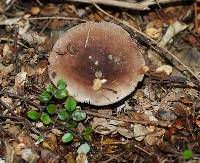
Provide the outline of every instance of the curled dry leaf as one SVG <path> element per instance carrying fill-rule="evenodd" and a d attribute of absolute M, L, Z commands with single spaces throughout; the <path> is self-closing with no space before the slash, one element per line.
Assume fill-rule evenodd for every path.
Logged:
<path fill-rule="evenodd" d="M 145 32 L 148 36 L 154 39 L 157 39 L 161 36 L 162 32 L 162 28 L 157 28 L 159 29 L 152 27 L 151 28 L 147 28 Z"/>
<path fill-rule="evenodd" d="M 176 22 L 170 25 L 167 30 L 165 34 L 159 44 L 164 47 L 171 39 L 179 33 L 184 30 L 189 26 L 185 24 L 178 21 L 176 21 Z"/>

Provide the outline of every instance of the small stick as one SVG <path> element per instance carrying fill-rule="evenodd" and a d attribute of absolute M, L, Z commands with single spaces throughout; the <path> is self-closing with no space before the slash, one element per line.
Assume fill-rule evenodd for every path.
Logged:
<path fill-rule="evenodd" d="M 74 20 L 79 21 L 86 22 L 89 20 L 77 18 L 67 17 L 55 16 L 51 16 L 53 17 L 31 17 L 27 19 L 32 20 L 42 20 L 55 19 L 69 20 Z"/>
<path fill-rule="evenodd" d="M 134 120 L 126 118 L 120 118 L 112 116 L 99 113 L 93 112 L 88 110 L 84 110 L 87 115 L 89 115 L 103 118 L 117 120 L 117 121 L 121 121 L 131 123 L 138 124 L 147 125 L 151 125 L 156 126 L 165 127 L 165 128 L 169 126 L 170 122 L 169 124 L 169 121 L 146 121 Z"/>
<path fill-rule="evenodd" d="M 195 28 L 195 32 L 198 33 L 198 4 L 197 0 L 195 0 L 194 3 L 194 22 Z"/>

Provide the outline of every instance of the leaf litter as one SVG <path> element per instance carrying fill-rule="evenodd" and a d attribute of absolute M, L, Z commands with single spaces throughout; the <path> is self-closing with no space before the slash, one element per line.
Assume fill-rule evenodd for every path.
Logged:
<path fill-rule="evenodd" d="M 151 162 L 155 159 L 161 161 L 166 160 L 185 161 L 186 157 L 182 153 L 187 150 L 193 154 L 188 158 L 193 162 L 198 161 L 200 157 L 199 148 L 199 136 L 200 118 L 199 114 L 200 102 L 199 82 L 186 72 L 184 67 L 168 56 L 163 56 L 154 51 L 154 45 L 148 46 L 148 39 L 133 34 L 138 40 L 141 50 L 145 51 L 144 55 L 148 70 L 143 81 L 132 95 L 113 106 L 108 106 L 97 108 L 95 106 L 83 105 L 83 109 L 92 111 L 93 114 L 88 114 L 87 119 L 78 125 L 77 129 L 80 133 L 84 131 L 86 124 L 90 124 L 93 130 L 90 141 L 90 143 L 76 138 L 72 144 L 64 145 L 61 141 L 63 131 L 62 127 L 55 124 L 51 124 L 46 126 L 42 123 L 30 121 L 25 115 L 28 109 L 37 107 L 40 104 L 37 98 L 42 89 L 49 82 L 48 71 L 48 57 L 55 40 L 52 36 L 57 35 L 86 19 L 92 21 L 114 21 L 100 11 L 96 10 L 91 5 L 75 3 L 62 3 L 26 2 L 23 4 L 19 1 L 13 0 L 0 2 L 0 39 L 0 113 L 1 121 L 0 134 L 1 138 L 0 145 L 0 162 L 13 162 L 17 158 L 28 162 L 43 161 L 87 162 L 94 161 L 98 162 L 109 161 L 113 162 L 146 161 Z M 152 9 L 145 14 L 134 13 L 130 10 L 122 11 L 124 8 L 105 8 L 106 11 L 113 16 L 122 20 L 128 24 L 138 29 L 149 37 L 155 40 L 163 47 L 167 48 L 174 54 L 185 64 L 193 70 L 195 74 L 200 75 L 200 48 L 199 33 L 195 32 L 192 14 L 196 10 L 192 8 L 193 3 L 189 1 L 187 5 L 173 6 L 169 7 L 161 5 L 161 9 Z M 96 80 L 93 84 L 93 88 L 98 91 L 102 86 L 102 81 Z M 169 125 L 163 127 L 158 124 L 161 120 Z M 36 143 L 40 135 L 44 138 L 40 143 Z M 20 5 L 29 8 L 27 10 Z M 33 101 L 36 105 L 32 107 Z M 145 124 L 136 122 L 147 122 Z M 159 125 L 152 125 L 152 122 Z"/>

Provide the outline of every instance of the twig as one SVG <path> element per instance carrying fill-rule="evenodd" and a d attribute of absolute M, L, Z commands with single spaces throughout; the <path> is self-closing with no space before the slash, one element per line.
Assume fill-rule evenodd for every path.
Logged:
<path fill-rule="evenodd" d="M 104 118 L 111 119 L 115 120 L 120 121 L 131 123 L 137 124 L 150 125 L 164 127 L 168 127 L 170 123 L 167 121 L 146 121 L 134 120 L 126 118 L 120 118 L 112 116 L 99 113 L 94 112 L 87 110 L 85 110 L 85 113 L 88 115 L 99 117 Z"/>
<path fill-rule="evenodd" d="M 107 163 L 111 162 L 111 161 L 116 159 L 125 153 L 126 152 L 123 152 L 117 155 L 115 155 L 107 160 L 102 162 L 103 163 Z"/>
<path fill-rule="evenodd" d="M 197 0 L 194 0 L 194 22 L 195 28 L 195 32 L 198 33 L 198 4 Z"/>
<path fill-rule="evenodd" d="M 200 82 L 200 80 L 196 74 L 186 65 L 177 57 L 171 52 L 164 47 L 160 46 L 159 43 L 158 43 L 154 40 L 148 36 L 144 33 L 140 31 L 134 27 L 130 25 L 125 23 L 121 20 L 111 15 L 100 7 L 92 0 L 92 4 L 100 11 L 109 17 L 115 20 L 131 29 L 136 33 L 142 36 L 146 39 L 147 39 L 147 44 L 148 44 L 156 51 L 163 54 L 167 54 L 169 55 L 179 63 L 189 72 Z"/>
<path fill-rule="evenodd" d="M 119 7 L 131 9 L 140 10 L 149 10 L 149 6 L 152 5 L 158 5 L 168 3 L 180 2 L 182 0 L 145 0 L 141 2 L 133 2 L 121 0 L 122 1 L 116 0 L 93 0 L 93 2 L 97 4 L 101 4 L 106 5 Z M 73 2 L 89 3 L 92 1 L 88 0 L 67 0 Z"/>
<path fill-rule="evenodd" d="M 9 97 L 13 97 L 21 100 L 28 103 L 30 105 L 35 107 L 36 108 L 41 109 L 44 107 L 42 106 L 41 106 L 38 104 L 34 102 L 33 102 L 25 97 L 24 96 L 20 96 L 16 94 L 8 92 L 2 91 L 0 91 L 0 97 L 5 95 Z"/>
<path fill-rule="evenodd" d="M 3 41 L 10 42 L 14 43 L 14 40 L 9 38 L 0 38 L 0 42 L 5 42 Z M 26 46 L 18 40 L 17 39 L 17 44 L 25 48 L 29 48 Z"/>
<path fill-rule="evenodd" d="M 133 146 L 138 149 L 152 157 L 152 154 L 147 151 L 144 149 L 136 145 Z"/>
<path fill-rule="evenodd" d="M 16 70 L 16 73 L 20 72 L 19 71 L 19 62 L 18 64 L 19 60 L 19 57 L 17 56 L 19 56 L 17 43 L 18 35 L 18 28 L 15 28 L 14 37 L 14 51 L 15 49 L 14 53 L 14 57 L 15 57 L 14 61 L 16 68 L 15 66 Z"/>
<path fill-rule="evenodd" d="M 32 20 L 42 20 L 55 19 L 69 20 L 74 20 L 79 21 L 86 22 L 89 20 L 77 18 L 67 17 L 55 16 L 51 16 L 53 17 L 30 17 L 27 19 Z"/>

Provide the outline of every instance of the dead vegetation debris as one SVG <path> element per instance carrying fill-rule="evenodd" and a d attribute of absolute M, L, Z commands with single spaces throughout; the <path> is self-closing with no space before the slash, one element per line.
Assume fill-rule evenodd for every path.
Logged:
<path fill-rule="evenodd" d="M 125 1 L 117 0 L 91 0 L 51 1 L 37 0 L 33 1 L 19 0 L 1 0 L 0 5 L 0 162 L 49 162 L 140 162 L 189 162 L 195 163 L 200 161 L 200 36 L 200 9 L 199 1 L 163 0 L 143 0 L 137 1 L 129 0 Z M 33 109 L 41 112 L 46 106 L 40 104 L 38 97 L 50 80 L 48 75 L 49 55 L 55 42 L 65 31 L 78 24 L 90 21 L 108 21 L 122 26 L 137 42 L 137 46 L 143 53 L 145 60 L 146 66 L 144 71 L 145 75 L 143 80 L 132 94 L 116 104 L 96 107 L 88 104 L 80 104 L 87 115 L 87 119 L 82 122 L 75 128 L 82 133 L 89 124 L 93 131 L 86 144 L 82 139 L 75 138 L 73 143 L 65 144 L 61 142 L 61 136 L 65 131 L 64 123 L 45 125 L 41 122 L 33 122 L 27 116 L 27 111 Z"/>

